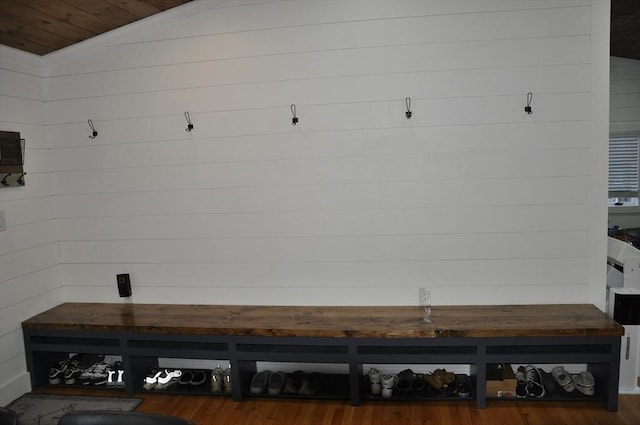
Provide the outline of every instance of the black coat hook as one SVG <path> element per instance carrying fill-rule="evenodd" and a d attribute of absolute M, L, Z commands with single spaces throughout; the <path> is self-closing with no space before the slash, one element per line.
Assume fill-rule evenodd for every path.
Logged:
<path fill-rule="evenodd" d="M 406 97 L 405 99 L 406 109 L 405 115 L 407 119 L 410 119 L 412 117 L 411 106 L 411 99 L 410 97 Z"/>
<path fill-rule="evenodd" d="M 9 173 L 7 174 L 6 174 L 0 183 L 4 186 L 9 186 L 9 181 L 8 183 L 7 178 L 11 176 L 12 174 L 13 173 Z"/>
<path fill-rule="evenodd" d="M 26 175 L 26 172 L 24 172 L 18 177 L 17 182 L 19 185 L 24 186 L 25 184 L 24 176 Z"/>
<path fill-rule="evenodd" d="M 293 116 L 292 121 L 292 125 L 296 126 L 295 125 L 298 123 L 298 118 L 296 114 L 296 106 L 295 104 L 291 104 L 291 111 Z"/>
<path fill-rule="evenodd" d="M 90 139 L 94 139 L 97 137 L 98 133 L 95 129 L 94 125 L 91 119 L 88 119 L 88 124 L 90 128 L 92 131 L 92 135 L 89 136 Z"/>
<path fill-rule="evenodd" d="M 531 105 L 533 96 L 532 92 L 528 92 L 527 95 L 527 103 L 524 109 L 527 114 L 532 114 L 532 109 Z"/>
<path fill-rule="evenodd" d="M 189 132 L 193 130 L 194 126 L 191 121 L 190 118 L 189 112 L 185 110 L 184 115 L 188 125 L 187 126 L 186 131 Z"/>

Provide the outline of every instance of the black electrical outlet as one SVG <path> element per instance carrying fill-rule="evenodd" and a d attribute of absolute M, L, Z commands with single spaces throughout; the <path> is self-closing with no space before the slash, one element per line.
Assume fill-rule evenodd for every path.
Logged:
<path fill-rule="evenodd" d="M 130 297 L 132 294 L 132 292 L 129 274 L 118 274 L 117 277 L 118 292 L 120 297 Z"/>

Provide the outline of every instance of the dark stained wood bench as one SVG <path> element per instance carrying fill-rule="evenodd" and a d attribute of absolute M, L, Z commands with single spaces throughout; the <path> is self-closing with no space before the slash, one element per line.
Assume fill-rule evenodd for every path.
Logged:
<path fill-rule="evenodd" d="M 249 395 L 248 385 L 259 361 L 341 363 L 348 364 L 348 397 L 354 405 L 365 399 L 360 390 L 364 364 L 378 363 L 399 364 L 470 364 L 476 405 L 486 407 L 486 365 L 503 363 L 524 364 L 586 364 L 596 378 L 596 400 L 604 400 L 609 410 L 617 410 L 620 339 L 624 332 L 622 327 L 594 306 L 581 304 L 547 305 L 440 306 L 432 307 L 432 323 L 424 323 L 424 310 L 417 306 L 340 307 L 336 306 L 263 306 L 65 303 L 25 321 L 23 325 L 28 367 L 34 388 L 46 384 L 49 365 L 73 352 L 98 352 L 122 357 L 126 373 L 125 390 L 129 395 L 141 390 L 141 382 L 147 369 L 157 365 L 160 357 L 211 359 L 228 359 L 232 366 L 233 398 L 238 401 Z"/>

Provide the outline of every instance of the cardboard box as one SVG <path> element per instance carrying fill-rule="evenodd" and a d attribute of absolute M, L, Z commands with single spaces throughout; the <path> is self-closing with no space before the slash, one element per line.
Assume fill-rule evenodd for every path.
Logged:
<path fill-rule="evenodd" d="M 488 397 L 511 398 L 517 397 L 515 393 L 517 381 L 512 366 L 509 364 L 502 364 L 500 365 L 488 365 L 487 375 L 486 396 Z"/>

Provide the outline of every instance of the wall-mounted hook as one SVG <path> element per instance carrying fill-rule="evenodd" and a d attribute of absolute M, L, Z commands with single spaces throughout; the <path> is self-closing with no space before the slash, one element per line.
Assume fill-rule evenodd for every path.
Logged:
<path fill-rule="evenodd" d="M 97 137 L 98 133 L 95 129 L 94 125 L 91 119 L 88 119 L 88 124 L 90 128 L 92 131 L 92 135 L 89 136 L 90 139 L 94 139 Z"/>
<path fill-rule="evenodd" d="M 532 92 L 528 92 L 527 95 L 527 103 L 524 109 L 527 114 L 532 114 L 532 109 L 531 105 L 533 96 Z"/>
<path fill-rule="evenodd" d="M 26 175 L 26 172 L 24 172 L 18 177 L 17 182 L 19 185 L 24 186 L 25 184 L 24 176 Z"/>
<path fill-rule="evenodd" d="M 185 110 L 184 115 L 187 122 L 187 126 L 186 131 L 189 132 L 193 130 L 194 126 L 191 121 L 190 118 L 189 112 Z"/>
<path fill-rule="evenodd" d="M 7 178 L 11 176 L 12 174 L 13 173 L 9 173 L 7 174 L 6 174 L 0 183 L 4 186 L 9 186 L 9 181 L 8 183 Z"/>
<path fill-rule="evenodd" d="M 410 119 L 412 117 L 411 104 L 411 99 L 410 97 L 406 97 L 405 100 L 406 110 L 405 115 L 407 119 Z"/>
<path fill-rule="evenodd" d="M 296 106 L 295 104 L 291 104 L 291 110 L 293 118 L 292 119 L 292 125 L 294 125 L 295 126 L 298 122 L 298 118 L 296 112 Z"/>

